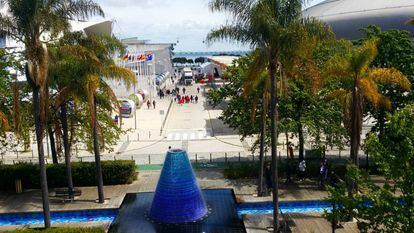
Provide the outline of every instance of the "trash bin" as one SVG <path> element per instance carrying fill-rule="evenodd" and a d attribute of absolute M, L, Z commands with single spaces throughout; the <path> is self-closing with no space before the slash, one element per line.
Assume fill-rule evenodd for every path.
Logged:
<path fill-rule="evenodd" d="M 18 194 L 22 193 L 22 180 L 20 179 L 16 179 L 15 181 L 15 185 L 16 193 Z"/>

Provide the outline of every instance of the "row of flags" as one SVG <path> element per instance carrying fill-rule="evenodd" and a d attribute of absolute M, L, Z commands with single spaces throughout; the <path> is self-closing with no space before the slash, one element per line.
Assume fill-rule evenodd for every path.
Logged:
<path fill-rule="evenodd" d="M 136 61 L 152 61 L 153 59 L 153 54 L 151 53 L 147 53 L 145 54 L 127 54 L 123 56 L 117 57 L 117 61 L 121 61 L 121 60 L 126 62 L 127 61 L 133 62 Z"/>

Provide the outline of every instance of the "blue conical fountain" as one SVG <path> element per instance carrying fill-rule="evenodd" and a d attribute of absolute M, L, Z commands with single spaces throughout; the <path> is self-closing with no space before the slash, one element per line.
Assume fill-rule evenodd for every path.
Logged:
<path fill-rule="evenodd" d="M 182 223 L 195 221 L 201 218 L 207 214 L 207 207 L 202 195 L 200 187 L 199 187 L 186 151 L 182 150 L 170 150 L 167 154 L 154 197 L 150 211 L 150 217 L 157 222 L 168 223 Z"/>

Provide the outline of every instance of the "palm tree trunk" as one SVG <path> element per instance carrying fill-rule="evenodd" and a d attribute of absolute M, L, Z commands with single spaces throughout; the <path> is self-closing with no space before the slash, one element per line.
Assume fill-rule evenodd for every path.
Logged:
<path fill-rule="evenodd" d="M 272 184 L 273 200 L 273 220 L 274 232 L 278 232 L 279 226 L 278 216 L 279 212 L 278 193 L 278 175 L 277 170 L 278 170 L 277 147 L 277 106 L 277 96 L 276 77 L 276 73 L 277 69 L 276 65 L 271 61 L 269 68 L 269 72 L 271 80 L 271 104 L 270 108 L 271 126 L 271 146 L 272 168 L 272 172 L 273 180 Z"/>
<path fill-rule="evenodd" d="M 47 176 L 46 171 L 44 151 L 43 143 L 44 133 L 44 127 L 41 118 L 41 114 L 39 92 L 39 87 L 33 85 L 33 112 L 35 123 L 35 127 L 37 144 L 39 157 L 40 177 L 42 196 L 43 211 L 45 228 L 50 228 L 51 224 L 50 213 L 48 194 Z"/>
<path fill-rule="evenodd" d="M 104 203 L 103 181 L 103 177 L 102 172 L 100 157 L 99 136 L 98 132 L 97 119 L 97 114 L 96 99 L 94 96 L 93 115 L 94 113 L 93 122 L 93 131 L 94 151 L 95 156 L 96 172 L 97 183 L 98 193 L 98 199 L 99 203 Z"/>
<path fill-rule="evenodd" d="M 351 107 L 352 112 L 351 119 L 351 129 L 350 142 L 351 146 L 350 151 L 350 158 L 353 162 L 355 165 L 359 167 L 359 159 L 358 155 L 360 143 L 360 137 L 362 125 L 362 110 L 361 101 L 359 97 L 358 88 L 355 80 L 355 83 L 352 94 L 352 103 Z M 357 189 L 355 181 L 352 181 L 348 188 L 348 197 L 353 198 L 355 190 Z"/>
<path fill-rule="evenodd" d="M 61 106 L 61 110 L 60 115 L 62 126 L 63 136 L 62 134 L 63 140 L 64 150 L 65 156 L 66 174 L 67 178 L 67 182 L 69 194 L 70 199 L 73 199 L 73 183 L 71 165 L 71 158 L 69 142 L 68 131 L 68 124 L 67 115 L 66 102 L 63 102 Z"/>
<path fill-rule="evenodd" d="M 261 125 L 260 140 L 260 147 L 259 158 L 260 162 L 259 181 L 259 185 L 258 196 L 264 196 L 265 192 L 264 191 L 264 166 L 265 162 L 264 155 L 265 147 L 266 127 L 266 120 L 267 112 L 266 114 L 267 105 L 267 101 L 264 99 L 266 98 L 265 94 L 263 94 L 262 107 Z"/>
<path fill-rule="evenodd" d="M 54 133 L 52 128 L 50 124 L 47 125 L 48 135 L 50 140 L 50 144 L 52 157 L 53 164 L 58 164 L 58 160 L 57 155 L 55 142 Z"/>
<path fill-rule="evenodd" d="M 299 147 L 299 161 L 302 161 L 304 158 L 304 144 L 305 142 L 303 130 L 303 126 L 301 122 L 300 121 L 299 119 L 298 126 L 298 131 Z"/>

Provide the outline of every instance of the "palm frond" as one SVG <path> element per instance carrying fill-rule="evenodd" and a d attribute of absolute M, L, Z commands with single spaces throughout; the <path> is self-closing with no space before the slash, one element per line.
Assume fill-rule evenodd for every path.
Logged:
<path fill-rule="evenodd" d="M 386 85 L 391 85 L 396 86 L 400 88 L 404 91 L 406 91 L 410 90 L 411 86 L 411 84 L 407 77 L 395 68 L 377 68 L 373 69 L 369 72 L 368 77 L 376 82 Z"/>
<path fill-rule="evenodd" d="M 371 39 L 363 43 L 363 45 L 354 50 L 352 58 L 350 61 L 351 72 L 359 76 L 363 76 L 366 71 L 370 68 L 370 64 L 373 62 L 376 57 L 378 53 L 377 46 L 378 40 L 376 39 Z"/>
<path fill-rule="evenodd" d="M 328 62 L 323 73 L 323 77 L 327 80 L 335 80 L 335 79 L 340 81 L 350 79 L 352 78 L 350 76 L 351 72 L 349 59 L 346 58 L 341 56 L 333 56 Z"/>
<path fill-rule="evenodd" d="M 208 34 L 206 38 L 207 43 L 210 45 L 215 42 L 226 41 L 230 41 L 234 40 L 241 43 L 242 44 L 250 44 L 254 43 L 255 40 L 253 39 L 254 35 L 245 27 L 238 25 L 227 25 L 214 29 L 210 32 Z"/>
<path fill-rule="evenodd" d="M 378 106 L 380 102 L 381 96 L 378 89 L 377 85 L 370 79 L 364 78 L 358 80 L 358 87 L 361 91 L 362 95 L 371 103 L 375 106 L 377 107 Z"/>
<path fill-rule="evenodd" d="M 100 6 L 100 5 L 91 0 L 64 0 L 61 8 L 58 10 L 65 14 L 70 16 L 72 18 L 80 20 L 85 20 L 92 16 L 100 16 L 104 17 L 105 16 L 104 12 Z"/>
<path fill-rule="evenodd" d="M 0 111 L 0 133 L 3 132 L 5 132 L 10 128 L 7 117 L 6 116 L 3 112 Z"/>
<path fill-rule="evenodd" d="M 119 67 L 115 65 L 109 65 L 103 69 L 101 75 L 105 77 L 106 77 L 120 81 L 121 80 L 123 81 L 128 89 L 134 84 L 137 82 L 135 74 L 130 70 L 125 68 Z"/>
<path fill-rule="evenodd" d="M 252 0 L 213 0 L 209 2 L 209 7 L 212 12 L 218 12 L 216 11 L 222 12 L 226 12 L 230 13 L 233 17 L 235 21 L 244 22 L 248 21 L 250 14 L 250 9 L 254 3 L 256 1 Z"/>

